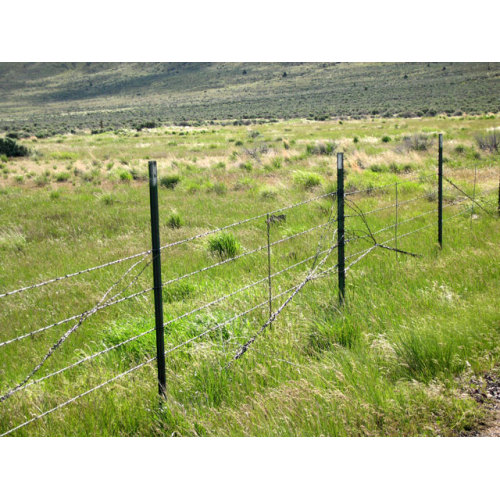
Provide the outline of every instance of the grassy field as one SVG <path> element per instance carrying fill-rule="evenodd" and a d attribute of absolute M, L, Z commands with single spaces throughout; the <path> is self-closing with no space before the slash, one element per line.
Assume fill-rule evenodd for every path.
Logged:
<path fill-rule="evenodd" d="M 378 116 L 392 117 L 431 116 L 442 113 L 450 115 L 477 114 L 500 111 L 498 100 L 500 63 L 252 63 L 68 63 L 0 63 L 0 129 L 21 134 L 36 134 L 40 137 L 77 130 L 92 129 L 96 131 L 122 128 L 147 128 L 154 124 L 203 124 L 221 121 L 225 123 L 300 118 L 323 120 L 331 118 Z"/>
<path fill-rule="evenodd" d="M 475 431 L 487 417 L 485 410 L 469 394 L 470 380 L 499 370 L 499 218 L 458 204 L 462 194 L 445 182 L 445 223 L 443 251 L 436 246 L 436 211 L 400 225 L 398 236 L 432 223 L 429 228 L 399 240 L 398 247 L 422 255 L 416 258 L 377 248 L 351 269 L 347 276 L 347 306 L 338 311 L 336 274 L 309 282 L 242 358 L 226 368 L 239 346 L 255 334 L 268 317 L 267 305 L 167 355 L 167 398 L 159 410 L 154 362 L 13 433 L 17 435 L 180 435 L 187 436 L 256 435 L 286 436 L 461 435 Z M 436 208 L 437 133 L 444 133 L 444 174 L 495 214 L 500 157 L 479 147 L 475 136 L 499 129 L 499 115 L 470 117 L 380 118 L 326 121 L 289 120 L 248 126 L 160 127 L 140 131 L 125 129 L 101 133 L 64 134 L 42 139 L 31 137 L 19 141 L 31 150 L 30 157 L 0 159 L 0 293 L 143 251 L 150 247 L 147 159 L 159 161 L 161 237 L 162 245 L 335 190 L 335 152 L 345 153 L 346 191 L 364 191 L 350 196 L 345 229 L 351 238 L 366 229 L 360 217 L 354 217 L 356 206 L 368 211 L 394 204 L 398 181 L 398 203 L 419 198 L 398 208 L 400 222 Z M 127 262 L 0 299 L 0 343 L 91 308 L 134 261 Z M 154 332 L 19 392 L 0 404 L 0 434 L 155 355 Z M 150 292 L 98 312 L 82 324 L 50 358 L 35 379 L 154 327 L 153 298 Z M 267 252 L 261 251 L 164 287 L 165 321 L 267 276 Z M 165 339 L 167 350 L 267 299 L 266 281 L 167 326 Z M 331 242 L 332 225 L 277 243 L 272 250 L 272 272 L 299 264 L 272 279 L 274 296 L 302 282 L 311 263 L 297 264 Z M 0 390 L 2 394 L 22 380 L 73 322 L 0 347 Z M 205 266 L 213 266 L 226 257 L 213 251 L 217 244 L 208 237 L 166 249 L 162 255 L 164 282 Z M 286 221 L 271 225 L 271 241 L 286 238 L 326 222 L 335 209 L 335 200 L 327 197 L 286 211 Z M 235 239 L 235 252 L 240 255 L 267 243 L 265 217 L 225 231 Z M 395 223 L 394 207 L 371 213 L 366 219 L 373 232 Z M 151 265 L 125 293 L 130 294 L 152 286 Z M 347 244 L 347 256 L 371 247 L 367 239 Z M 376 234 L 379 242 L 394 238 L 394 227 Z M 287 298 L 287 293 L 272 302 L 275 310 Z M 335 251 L 323 267 L 336 264 Z"/>

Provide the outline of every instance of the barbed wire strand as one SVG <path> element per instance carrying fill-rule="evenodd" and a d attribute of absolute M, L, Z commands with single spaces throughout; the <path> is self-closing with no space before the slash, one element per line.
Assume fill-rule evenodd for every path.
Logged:
<path fill-rule="evenodd" d="M 56 411 L 65 407 L 83 397 L 149 364 L 156 360 L 156 355 L 115 376 L 99 384 L 84 392 L 79 394 L 52 408 L 35 416 L 19 425 L 12 428 L 0 435 L 0 437 L 4 437 Z M 255 306 L 243 312 L 238 314 L 227 320 L 214 326 L 195 336 L 165 351 L 165 355 L 173 352 L 224 326 L 254 311 L 267 305 L 268 301 L 266 300 Z M 282 292 L 274 297 L 275 299 L 295 289 L 297 285 L 289 289 Z"/>
<path fill-rule="evenodd" d="M 108 347 L 91 355 L 85 357 L 56 371 L 27 383 L 23 387 L 18 387 L 10 391 L 9 397 L 15 393 L 37 384 L 54 376 L 64 372 L 81 364 L 94 359 L 99 356 L 107 353 L 142 337 L 147 334 L 155 330 L 155 327 L 143 332 L 142 332 L 119 343 Z M 185 313 L 164 323 L 164 327 L 223 301 L 266 281 L 268 278 L 267 276 L 257 281 L 249 284 L 221 297 Z M 317 257 L 318 255 L 314 254 L 301 261 L 294 264 L 272 274 L 272 278 L 280 275 Z M 321 254 L 327 253 L 328 249 L 321 251 Z"/>
<path fill-rule="evenodd" d="M 98 306 L 103 303 L 111 292 L 127 275 L 131 273 L 133 269 L 141 263 L 146 257 L 145 255 L 141 260 L 135 263 L 115 282 L 111 285 L 93 309 L 81 315 L 78 322 L 65 332 L 50 348 L 40 361 L 20 383 L 0 396 L 0 403 L 7 399 L 14 394 L 14 392 L 25 385 L 43 366 L 46 362 L 68 338 L 73 333 L 82 325 L 85 320 L 96 312 Z M 146 264 L 136 277 L 131 281 L 133 282 L 141 275 L 150 263 L 146 263 Z M 120 290 L 114 297 L 123 292 Z M 126 290 L 130 284 L 130 282 L 124 289 Z"/>
<path fill-rule="evenodd" d="M 235 222 L 222 227 L 217 228 L 177 241 L 164 245 L 159 249 L 162 250 L 186 243 L 233 227 L 259 219 L 266 216 L 281 212 L 328 197 L 336 195 L 336 192 L 330 192 L 316 196 L 300 202 L 276 209 L 272 211 Z M 0 299 L 11 295 L 37 288 L 83 274 L 108 267 L 114 265 L 139 257 L 151 254 L 152 250 L 147 250 L 139 253 L 85 269 L 76 272 L 70 273 L 54 278 L 6 292 L 0 293 Z"/>
<path fill-rule="evenodd" d="M 437 175 L 436 173 L 432 173 L 427 175 L 403 180 L 399 180 L 395 182 L 386 184 L 380 186 L 370 187 L 365 189 L 346 192 L 344 196 L 349 196 L 355 194 L 366 192 L 371 192 L 383 189 L 387 187 L 393 186 L 397 183 L 402 184 L 416 181 L 416 180 L 421 182 L 426 179 L 431 177 Z"/>
<path fill-rule="evenodd" d="M 38 329 L 28 332 L 14 338 L 0 342 L 0 348 L 14 342 L 22 340 L 66 323 L 77 319 L 95 309 L 95 312 L 102 310 L 125 301 L 145 294 L 153 290 L 153 286 L 116 300 L 111 300 L 92 309 L 50 324 Z M 266 244 L 259 247 L 227 259 L 204 267 L 169 280 L 163 283 L 162 288 L 211 269 L 233 262 L 268 248 Z M 293 234 L 271 243 L 270 247 L 280 244 L 318 229 L 328 226 L 332 221 L 327 222 L 307 229 L 298 233 Z"/>

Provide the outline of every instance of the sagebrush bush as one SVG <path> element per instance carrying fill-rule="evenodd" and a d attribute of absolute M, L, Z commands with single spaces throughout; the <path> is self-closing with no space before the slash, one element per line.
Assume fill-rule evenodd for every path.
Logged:
<path fill-rule="evenodd" d="M 170 215 L 167 221 L 167 226 L 173 229 L 177 229 L 181 227 L 182 225 L 182 220 L 179 214 L 175 213 L 170 214 Z"/>
<path fill-rule="evenodd" d="M 249 161 L 245 162 L 243 162 L 239 164 L 239 168 L 246 171 L 252 171 L 253 167 L 251 162 Z"/>
<path fill-rule="evenodd" d="M 410 151 L 426 151 L 432 146 L 433 140 L 431 136 L 420 133 L 419 133 L 404 137 L 402 143 L 403 149 Z"/>
<path fill-rule="evenodd" d="M 69 180 L 70 174 L 67 172 L 60 172 L 56 174 L 55 179 L 58 182 L 65 182 Z"/>
<path fill-rule="evenodd" d="M 337 144 L 332 141 L 326 143 L 322 142 L 317 142 L 314 144 L 308 144 L 306 147 L 306 153 L 316 155 L 333 155 L 337 148 Z"/>
<path fill-rule="evenodd" d="M 264 186 L 259 190 L 259 194 L 261 198 L 266 199 L 273 199 L 277 198 L 278 194 L 278 190 L 275 187 L 271 186 Z"/>
<path fill-rule="evenodd" d="M 494 130 L 493 132 L 484 134 L 478 134 L 475 138 L 478 145 L 480 149 L 492 153 L 498 152 L 500 141 L 500 134 Z"/>
<path fill-rule="evenodd" d="M 29 150 L 24 146 L 19 144 L 13 139 L 7 137 L 5 138 L 0 138 L 0 154 L 9 157 L 21 157 L 29 155 Z"/>
<path fill-rule="evenodd" d="M 216 254 L 222 259 L 232 258 L 237 255 L 241 248 L 240 244 L 236 238 L 232 233 L 221 233 L 210 238 L 208 242 L 208 248 L 211 253 Z"/>
<path fill-rule="evenodd" d="M 171 175 L 162 176 L 160 179 L 160 186 L 164 187 L 168 189 L 174 189 L 180 181 L 181 180 L 179 175 L 175 174 L 171 174 Z"/>
<path fill-rule="evenodd" d="M 306 190 L 310 190 L 322 183 L 322 179 L 320 175 L 312 172 L 300 171 L 296 171 L 293 175 L 293 179 L 296 184 Z"/>

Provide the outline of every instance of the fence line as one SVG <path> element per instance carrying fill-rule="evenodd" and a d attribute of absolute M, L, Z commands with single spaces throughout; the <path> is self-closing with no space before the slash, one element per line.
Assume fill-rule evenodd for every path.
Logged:
<path fill-rule="evenodd" d="M 269 285 L 269 296 L 266 300 L 251 308 L 209 328 L 198 334 L 164 351 L 164 355 L 173 352 L 246 315 L 266 305 L 270 307 L 268 319 L 251 339 L 241 346 L 234 359 L 241 357 L 264 329 L 268 327 L 309 281 L 320 278 L 339 268 L 339 263 L 324 270 L 317 271 L 325 262 L 334 248 L 339 246 L 338 242 L 321 251 L 321 244 L 326 232 L 322 236 L 315 254 L 276 272 L 271 274 L 270 248 L 274 246 L 319 229 L 329 227 L 336 220 L 331 218 L 326 222 L 272 242 L 270 240 L 270 216 L 323 198 L 341 196 L 334 192 L 329 192 L 270 212 L 245 219 L 177 241 L 161 246 L 162 250 L 189 242 L 255 220 L 266 218 L 267 224 L 267 244 L 230 258 L 190 272 L 163 283 L 162 287 L 169 285 L 219 266 L 232 262 L 265 249 L 268 251 L 268 272 L 266 276 L 191 310 L 163 323 L 166 326 L 228 299 L 233 296 L 267 281 Z M 142 256 L 143 258 L 131 266 L 108 290 L 96 306 L 84 312 L 0 343 L 0 347 L 79 318 L 78 323 L 64 334 L 23 382 L 0 398 L 0 402 L 14 394 L 109 352 L 152 332 L 155 328 L 150 329 L 88 356 L 62 368 L 37 379 L 29 380 L 43 365 L 53 352 L 87 317 L 104 308 L 144 294 L 155 288 L 148 288 L 119 299 L 116 298 L 135 283 L 152 261 L 147 262 L 142 270 L 122 290 L 106 301 L 107 296 L 115 286 L 150 254 L 151 250 L 96 266 L 1 294 L 1 298 L 116 264 Z M 352 262 L 345 268 L 346 272 L 377 248 L 381 248 L 415 256 L 416 254 L 383 245 L 392 241 L 401 239 L 435 225 L 435 222 L 395 236 L 381 243 L 375 240 L 374 235 L 420 218 L 447 207 L 456 206 L 468 201 L 479 206 L 488 214 L 493 215 L 476 201 L 476 178 L 474 182 L 474 194 L 472 198 L 464 191 L 447 178 L 442 177 L 466 197 L 444 205 L 440 199 L 440 208 L 433 209 L 384 227 L 372 232 L 366 220 L 367 215 L 411 203 L 435 193 L 434 191 L 400 202 L 371 210 L 342 216 L 344 218 L 361 217 L 367 229 L 367 234 L 360 236 L 356 235 L 344 241 L 343 244 L 360 239 L 371 238 L 374 244 L 370 247 L 346 256 L 345 260 Z M 127 375 L 156 360 L 156 355 L 90 389 L 8 430 L 0 436 L 5 436 L 68 405 L 77 400 Z M 314 259 L 313 266 L 302 282 L 274 296 L 272 294 L 271 279 Z M 355 194 L 380 190 L 390 186 L 396 186 L 416 180 L 421 181 L 437 175 L 433 173 L 416 179 L 407 179 L 377 187 L 347 192 L 340 197 L 345 199 Z M 272 301 L 288 293 L 292 293 L 273 314 L 271 307 Z M 469 211 L 470 206 L 463 210 L 441 220 L 450 220 Z M 497 188 L 481 193 L 485 196 Z M 324 256 L 318 265 L 317 261 L 319 256 Z"/>
<path fill-rule="evenodd" d="M 154 327 L 146 331 L 142 332 L 119 343 L 104 349 L 98 352 L 81 359 L 76 362 L 40 378 L 32 381 L 22 386 L 10 391 L 11 395 L 50 378 L 77 366 L 85 362 L 96 358 L 99 356 L 109 352 L 140 338 L 156 329 Z M 164 327 L 200 311 L 217 304 L 235 295 L 267 281 L 269 277 L 268 275 L 257 281 L 253 282 L 230 293 L 220 297 L 212 301 L 165 322 Z M 330 249 L 326 249 L 316 254 L 310 256 L 303 260 L 274 273 L 270 277 L 272 278 L 278 276 L 315 258 L 319 255 L 326 253 Z M 334 249 L 336 245 L 329 248 Z"/>
<path fill-rule="evenodd" d="M 14 338 L 0 342 L 0 347 L 4 346 L 23 339 L 34 336 L 34 335 L 77 319 L 95 309 L 95 313 L 109 307 L 137 297 L 145 294 L 153 290 L 153 287 L 147 288 L 122 298 L 110 301 L 97 307 L 53 323 L 32 331 L 23 334 Z M 162 284 L 162 287 L 173 284 L 185 279 L 206 271 L 238 260 L 268 248 L 266 244 L 259 247 L 230 258 L 193 271 L 167 281 Z M 313 231 L 330 225 L 332 221 L 327 222 L 307 229 L 298 233 L 293 234 L 271 243 L 271 247 L 285 242 Z"/>
<path fill-rule="evenodd" d="M 234 222 L 225 226 L 217 228 L 180 240 L 161 246 L 160 249 L 162 250 L 183 244 L 239 225 L 263 218 L 270 215 L 288 210 L 328 197 L 334 196 L 336 192 L 330 192 L 316 196 L 300 202 L 282 207 L 269 212 Z M 142 252 L 79 271 L 71 273 L 30 285 L 6 292 L 0 293 L 0 299 L 11 295 L 37 288 L 83 274 L 108 267 L 114 265 L 142 256 L 149 255 L 153 250 L 147 250 Z"/>
<path fill-rule="evenodd" d="M 46 411 L 41 413 L 17 426 L 12 428 L 0 435 L 0 437 L 6 436 L 54 412 L 99 389 L 155 361 L 156 355 L 150 358 L 92 388 Z M 254 311 L 267 305 L 268 299 L 255 306 L 243 312 L 238 314 L 227 320 L 214 326 L 195 336 L 169 349 L 165 350 L 165 354 L 169 354 L 218 329 Z M 274 300 L 297 288 L 297 285 L 273 297 Z"/>

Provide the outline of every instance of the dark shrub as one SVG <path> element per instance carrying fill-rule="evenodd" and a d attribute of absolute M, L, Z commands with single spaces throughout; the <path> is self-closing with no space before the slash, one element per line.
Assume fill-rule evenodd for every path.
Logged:
<path fill-rule="evenodd" d="M 28 149 L 24 146 L 19 144 L 14 140 L 10 138 L 0 138 L 0 154 L 4 154 L 9 157 L 20 157 L 29 155 Z"/>
<path fill-rule="evenodd" d="M 164 176 L 160 178 L 160 185 L 169 189 L 174 189 L 176 186 L 180 181 L 180 176 L 175 174 L 170 175 Z"/>
<path fill-rule="evenodd" d="M 476 137 L 476 141 L 480 149 L 493 153 L 498 151 L 500 140 L 500 134 L 495 131 L 488 134 L 478 134 Z"/>

